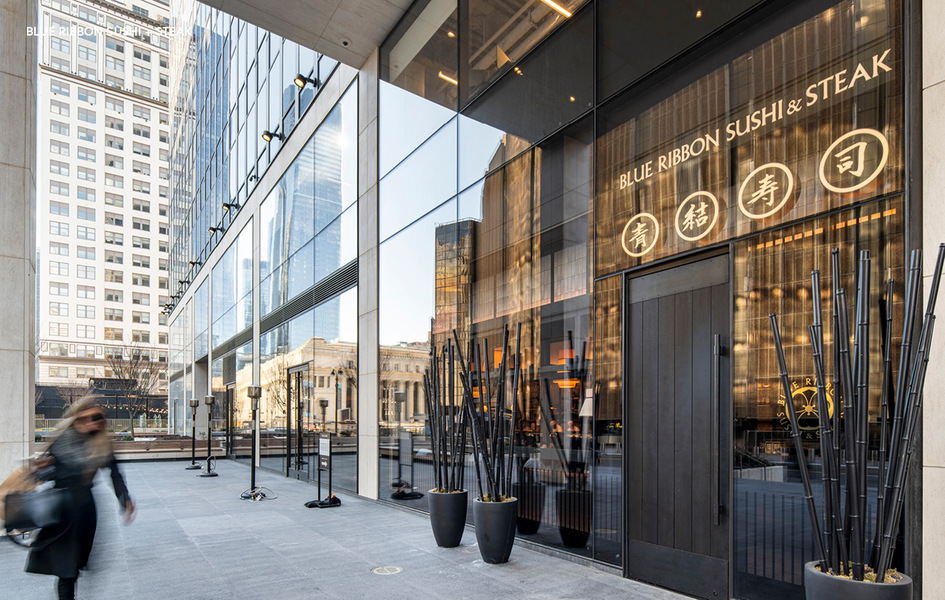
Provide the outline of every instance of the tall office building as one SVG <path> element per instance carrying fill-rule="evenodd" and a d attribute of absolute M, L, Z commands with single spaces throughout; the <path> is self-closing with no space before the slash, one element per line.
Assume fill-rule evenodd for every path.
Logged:
<path fill-rule="evenodd" d="M 46 0 L 40 3 L 38 34 L 39 75 L 38 82 L 37 220 L 38 340 L 36 383 L 40 385 L 85 389 L 92 377 L 127 377 L 116 366 L 116 357 L 140 353 L 160 371 L 153 393 L 166 392 L 167 328 L 162 306 L 168 302 L 169 148 L 170 122 L 168 108 L 169 29 L 168 4 L 159 0 L 136 0 L 132 2 Z"/>

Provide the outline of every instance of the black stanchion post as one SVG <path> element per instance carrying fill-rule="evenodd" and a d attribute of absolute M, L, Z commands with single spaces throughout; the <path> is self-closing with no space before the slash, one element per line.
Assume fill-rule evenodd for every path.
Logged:
<path fill-rule="evenodd" d="M 268 498 L 261 488 L 256 485 L 256 460 L 257 462 L 256 450 L 257 446 L 256 441 L 258 426 L 258 419 L 259 402 L 262 391 L 261 387 L 256 385 L 247 387 L 247 394 L 251 400 L 252 411 L 251 454 L 251 485 L 249 489 L 241 494 L 241 498 L 253 501 L 260 501 Z"/>
<path fill-rule="evenodd" d="M 205 468 L 197 477 L 214 477 L 218 476 L 214 467 L 215 460 L 212 455 L 212 409 L 215 402 L 215 398 L 211 393 L 205 396 L 204 401 L 208 410 L 207 437 L 208 442 L 207 447 L 208 451 Z"/>
<path fill-rule="evenodd" d="M 194 470 L 201 469 L 200 465 L 195 462 L 195 451 L 196 441 L 195 437 L 196 433 L 196 418 L 197 408 L 200 402 L 196 399 L 192 399 L 188 402 L 192 412 L 192 456 L 191 463 L 184 468 L 188 470 Z"/>

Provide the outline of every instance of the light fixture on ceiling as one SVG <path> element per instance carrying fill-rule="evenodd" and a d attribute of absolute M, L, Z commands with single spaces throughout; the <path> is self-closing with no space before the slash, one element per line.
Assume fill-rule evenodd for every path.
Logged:
<path fill-rule="evenodd" d="M 701 18 L 702 16 L 702 11 L 697 9 L 695 17 L 697 18 Z"/>

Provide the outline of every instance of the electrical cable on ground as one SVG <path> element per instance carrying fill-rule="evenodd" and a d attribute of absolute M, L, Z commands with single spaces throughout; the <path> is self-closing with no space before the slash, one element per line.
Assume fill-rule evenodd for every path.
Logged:
<path fill-rule="evenodd" d="M 240 494 L 240 498 L 243 500 L 257 501 L 268 500 L 272 500 L 278 498 L 274 491 L 266 487 L 257 487 L 255 488 L 249 488 Z"/>

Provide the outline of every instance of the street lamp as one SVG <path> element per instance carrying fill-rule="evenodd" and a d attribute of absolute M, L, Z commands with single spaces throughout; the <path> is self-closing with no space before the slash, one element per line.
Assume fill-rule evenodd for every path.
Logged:
<path fill-rule="evenodd" d="M 191 399 L 188 403 L 191 408 L 192 414 L 192 457 L 191 464 L 184 468 L 188 470 L 192 470 L 201 469 L 200 465 L 195 462 L 195 440 L 196 418 L 197 409 L 199 405 L 199 401 L 196 399 Z"/>
<path fill-rule="evenodd" d="M 204 399 L 208 412 L 207 437 L 208 442 L 207 445 L 208 452 L 205 470 L 198 475 L 200 477 L 215 477 L 219 475 L 214 471 L 215 461 L 212 456 L 212 450 L 211 446 L 212 440 L 212 409 L 215 402 L 215 397 L 211 394 L 207 394 Z"/>
<path fill-rule="evenodd" d="M 256 486 L 255 476 L 256 474 L 256 442 L 257 428 L 258 424 L 257 419 L 262 388 L 257 385 L 253 385 L 247 387 L 247 395 L 251 399 L 252 413 L 252 428 L 251 437 L 252 441 L 251 460 L 251 484 L 250 488 L 241 494 L 241 499 L 247 499 L 251 501 L 260 501 L 266 499 L 267 495 L 263 492 L 262 488 Z"/>
<path fill-rule="evenodd" d="M 338 370 L 333 369 L 331 374 L 335 379 L 335 433 L 338 434 L 339 409 L 341 394 L 340 378 L 343 374 L 343 369 L 336 369 Z"/>

